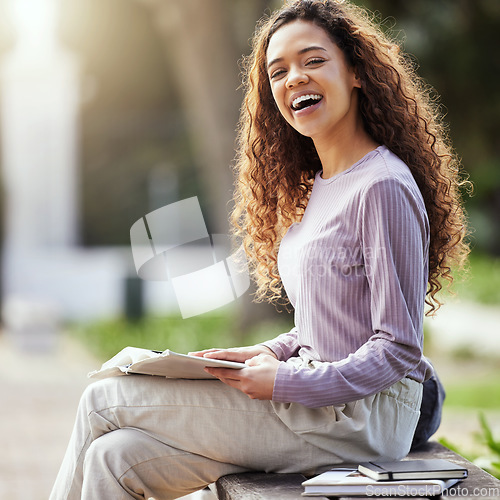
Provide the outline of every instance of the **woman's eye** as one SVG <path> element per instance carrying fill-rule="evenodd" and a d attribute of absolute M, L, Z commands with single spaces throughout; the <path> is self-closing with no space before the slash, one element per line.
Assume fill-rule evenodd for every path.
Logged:
<path fill-rule="evenodd" d="M 319 64 L 324 62 L 324 59 L 319 58 L 315 58 L 310 60 L 305 64 L 308 65 L 312 65 Z"/>
<path fill-rule="evenodd" d="M 279 78 L 281 76 L 285 73 L 285 70 L 283 69 L 278 69 L 271 73 L 270 78 L 273 79 Z"/>

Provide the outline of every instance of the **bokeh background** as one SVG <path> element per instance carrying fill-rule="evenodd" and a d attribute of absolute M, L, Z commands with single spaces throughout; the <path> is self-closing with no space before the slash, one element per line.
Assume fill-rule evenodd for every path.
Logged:
<path fill-rule="evenodd" d="M 247 344 L 272 337 L 286 330 L 291 322 L 290 312 L 252 304 L 250 293 L 214 313 L 182 320 L 168 284 L 138 281 L 130 252 L 129 230 L 133 223 L 149 211 L 191 196 L 199 197 L 209 233 L 227 233 L 233 178 L 231 170 L 241 96 L 239 60 L 250 52 L 249 40 L 260 16 L 282 4 L 277 0 L 0 0 L 0 112 L 1 287 L 2 331 L 0 335 L 0 498 L 47 498 L 71 429 L 78 397 L 87 382 L 85 374 L 126 345 L 186 351 L 204 347 Z M 426 321 L 426 351 L 433 361 L 448 391 L 441 428 L 436 437 L 497 475 L 495 445 L 500 439 L 500 143 L 498 139 L 500 2 L 496 0 L 416 0 L 407 3 L 388 0 L 356 0 L 371 10 L 387 31 L 411 54 L 420 74 L 439 97 L 454 146 L 474 187 L 473 193 L 463 192 L 470 222 L 472 251 L 469 270 L 462 274 L 435 319 Z"/>

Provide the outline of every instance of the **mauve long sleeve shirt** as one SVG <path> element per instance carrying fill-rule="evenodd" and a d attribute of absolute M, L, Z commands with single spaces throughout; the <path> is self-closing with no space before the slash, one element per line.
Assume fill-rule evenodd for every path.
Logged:
<path fill-rule="evenodd" d="M 274 383 L 273 400 L 279 402 L 297 402 L 309 407 L 340 405 L 378 393 L 406 376 L 421 383 L 432 375 L 432 367 L 423 355 L 423 315 L 428 275 L 429 224 L 422 196 L 407 165 L 384 146 L 380 146 L 346 170 L 326 180 L 317 174 L 309 202 L 301 222 L 292 225 L 281 242 L 278 258 L 279 272 L 289 299 L 295 310 L 295 328 L 263 344 L 270 348 L 281 360 Z M 314 362 L 314 369 L 289 361 L 297 357 Z"/>

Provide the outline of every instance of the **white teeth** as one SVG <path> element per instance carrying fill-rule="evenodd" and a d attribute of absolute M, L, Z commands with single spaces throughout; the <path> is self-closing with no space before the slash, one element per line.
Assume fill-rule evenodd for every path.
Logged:
<path fill-rule="evenodd" d="M 298 97 L 292 101 L 292 107 L 295 108 L 302 102 L 304 101 L 313 99 L 314 100 L 321 100 L 323 96 L 316 94 L 306 94 L 308 95 L 303 95 L 299 97 Z"/>

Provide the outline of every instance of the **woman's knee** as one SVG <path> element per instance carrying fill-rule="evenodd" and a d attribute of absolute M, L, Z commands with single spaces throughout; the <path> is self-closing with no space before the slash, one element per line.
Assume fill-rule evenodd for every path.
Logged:
<path fill-rule="evenodd" d="M 84 465 L 84 471 L 86 474 L 89 470 L 93 470 L 95 468 L 104 469 L 103 465 L 108 462 L 109 456 L 112 451 L 110 447 L 107 444 L 106 433 L 93 441 L 90 445 L 85 454 Z"/>
<path fill-rule="evenodd" d="M 127 453 L 130 447 L 130 443 L 127 437 L 126 429 L 117 429 L 104 434 L 100 436 L 91 443 L 85 455 L 84 464 L 84 472 L 100 470 L 111 472 L 115 477 L 119 477 L 130 465 L 127 460 Z"/>
<path fill-rule="evenodd" d="M 94 411 L 99 411 L 105 408 L 112 406 L 116 403 L 112 401 L 114 394 L 115 396 L 119 393 L 118 386 L 120 384 L 119 377 L 112 377 L 104 379 L 92 383 L 87 386 L 83 392 L 80 401 L 80 407 L 84 407 L 87 415 Z"/>

